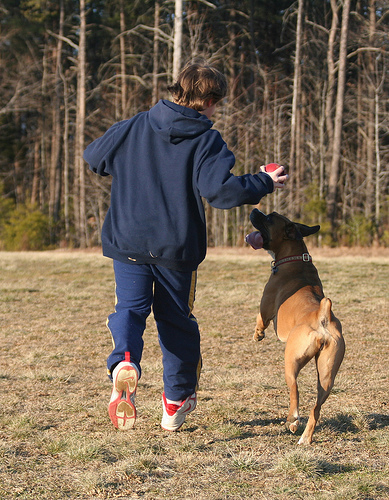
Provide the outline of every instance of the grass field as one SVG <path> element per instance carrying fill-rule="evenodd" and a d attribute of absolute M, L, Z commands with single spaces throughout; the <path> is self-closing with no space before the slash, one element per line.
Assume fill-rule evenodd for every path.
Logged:
<path fill-rule="evenodd" d="M 77 499 L 197 499 L 267 499 L 389 499 L 389 325 L 388 321 L 389 273 L 389 252 L 376 256 L 311 250 L 326 293 L 332 299 L 335 313 L 343 323 L 347 351 L 332 393 L 326 402 L 311 447 L 297 446 L 298 436 L 287 433 L 283 424 L 288 408 L 288 394 L 283 374 L 283 346 L 271 329 L 260 344 L 252 340 L 259 299 L 270 271 L 270 258 L 264 251 L 242 250 L 211 250 L 200 268 L 195 310 L 202 333 L 203 366 L 197 410 L 190 415 L 179 433 L 161 431 L 162 364 L 155 326 L 150 316 L 146 332 L 142 376 L 137 393 L 138 420 L 135 430 L 126 433 L 115 431 L 108 419 L 107 408 L 111 387 L 105 369 L 105 360 L 112 346 L 105 321 L 114 304 L 114 288 L 111 261 L 94 252 L 0 253 L 0 499 L 50 500 Z M 316 378 L 314 364 L 310 363 L 299 376 L 303 425 L 315 398 Z"/>

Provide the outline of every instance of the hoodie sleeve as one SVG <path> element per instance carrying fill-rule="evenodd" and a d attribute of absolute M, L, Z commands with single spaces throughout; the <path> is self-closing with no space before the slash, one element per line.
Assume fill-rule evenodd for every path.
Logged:
<path fill-rule="evenodd" d="M 119 126 L 119 123 L 115 123 L 112 127 L 107 130 L 104 135 L 100 137 L 87 146 L 84 152 L 84 160 L 89 164 L 89 168 L 95 173 L 103 176 L 111 174 L 110 168 L 111 160 L 110 162 L 115 149 L 115 141 L 114 141 L 117 130 Z"/>
<path fill-rule="evenodd" d="M 125 137 L 128 132 L 128 125 L 129 119 L 115 124 L 106 131 L 105 134 L 88 145 L 84 152 L 83 158 L 89 165 L 92 171 L 102 176 L 112 175 L 113 163 L 113 158 L 115 153 L 120 146 Z"/>
<path fill-rule="evenodd" d="M 264 195 L 271 193 L 274 189 L 274 185 L 270 176 L 266 173 L 250 174 L 235 176 L 231 171 L 235 163 L 235 157 L 221 137 L 219 133 L 215 131 L 210 142 L 204 150 L 204 154 L 197 171 L 197 186 L 201 196 L 205 198 L 213 207 L 221 209 L 228 209 L 245 204 L 257 204 Z"/>

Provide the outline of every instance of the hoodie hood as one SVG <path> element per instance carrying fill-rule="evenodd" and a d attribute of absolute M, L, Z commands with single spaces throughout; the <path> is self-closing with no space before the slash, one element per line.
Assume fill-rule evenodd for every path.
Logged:
<path fill-rule="evenodd" d="M 150 124 L 155 133 L 159 134 L 163 140 L 170 143 L 177 144 L 186 139 L 191 138 L 195 138 L 211 128 L 214 124 L 206 116 L 193 109 L 187 107 L 181 106 L 167 100 L 161 100 L 154 106 L 148 112 Z"/>

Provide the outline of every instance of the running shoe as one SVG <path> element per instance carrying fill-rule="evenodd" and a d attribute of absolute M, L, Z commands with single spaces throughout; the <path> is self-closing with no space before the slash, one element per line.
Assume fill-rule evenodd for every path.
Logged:
<path fill-rule="evenodd" d="M 128 355 L 128 360 L 123 361 L 118 364 L 113 371 L 113 388 L 108 410 L 110 418 L 114 426 L 120 430 L 128 430 L 134 428 L 136 417 L 135 396 L 139 375 L 136 365 L 130 362 Z"/>
<path fill-rule="evenodd" d="M 193 411 L 196 407 L 197 402 L 197 398 L 196 393 L 194 393 L 179 404 L 169 403 L 167 401 L 164 392 L 162 397 L 163 409 L 163 415 L 161 423 L 161 427 L 165 430 L 172 431 L 176 431 L 180 429 L 184 422 L 187 414 Z"/>

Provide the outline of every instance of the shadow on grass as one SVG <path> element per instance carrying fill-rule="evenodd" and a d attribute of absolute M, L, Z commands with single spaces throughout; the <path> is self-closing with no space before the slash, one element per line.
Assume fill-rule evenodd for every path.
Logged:
<path fill-rule="evenodd" d="M 320 426 L 327 427 L 338 433 L 353 433 L 355 434 L 361 431 L 361 422 L 365 425 L 366 429 L 371 430 L 382 429 L 389 426 L 389 415 L 377 414 L 376 413 L 358 416 L 348 413 L 339 413 L 336 417 L 329 419 L 324 419 Z"/>
<path fill-rule="evenodd" d="M 369 427 L 370 430 L 382 429 L 389 426 L 389 415 L 387 414 L 381 414 L 374 413 L 367 415 L 367 419 Z"/>
<path fill-rule="evenodd" d="M 258 427 L 256 426 L 265 427 L 271 425 L 282 425 L 285 421 L 285 419 L 277 418 L 264 418 L 262 419 L 255 419 L 248 421 L 239 421 L 241 422 L 235 421 L 236 425 Z"/>
<path fill-rule="evenodd" d="M 341 434 L 351 433 L 356 434 L 361 431 L 361 418 L 349 413 L 339 413 L 336 417 L 324 419 L 319 422 L 317 426 L 317 430 L 320 428 L 328 428 L 334 432 Z M 285 419 L 277 418 L 259 418 L 247 421 L 232 421 L 233 424 L 240 427 L 253 427 L 284 426 L 286 432 L 289 433 L 285 426 Z M 389 426 L 389 415 L 374 413 L 362 416 L 362 420 L 368 430 L 373 430 L 382 429 Z M 299 437 L 303 432 L 308 420 L 307 418 L 301 418 L 299 427 L 294 435 Z M 248 434 L 247 428 L 244 434 Z"/>
<path fill-rule="evenodd" d="M 317 465 L 318 463 L 318 469 L 321 474 L 328 475 L 333 475 L 353 472 L 361 469 L 357 466 L 341 464 L 333 463 L 323 460 L 318 460 Z"/>
<path fill-rule="evenodd" d="M 351 414 L 341 413 L 336 416 L 335 418 L 325 419 L 317 426 L 330 428 L 333 431 L 339 433 L 356 433 L 360 431 L 360 429 L 355 423 L 354 418 Z"/>

